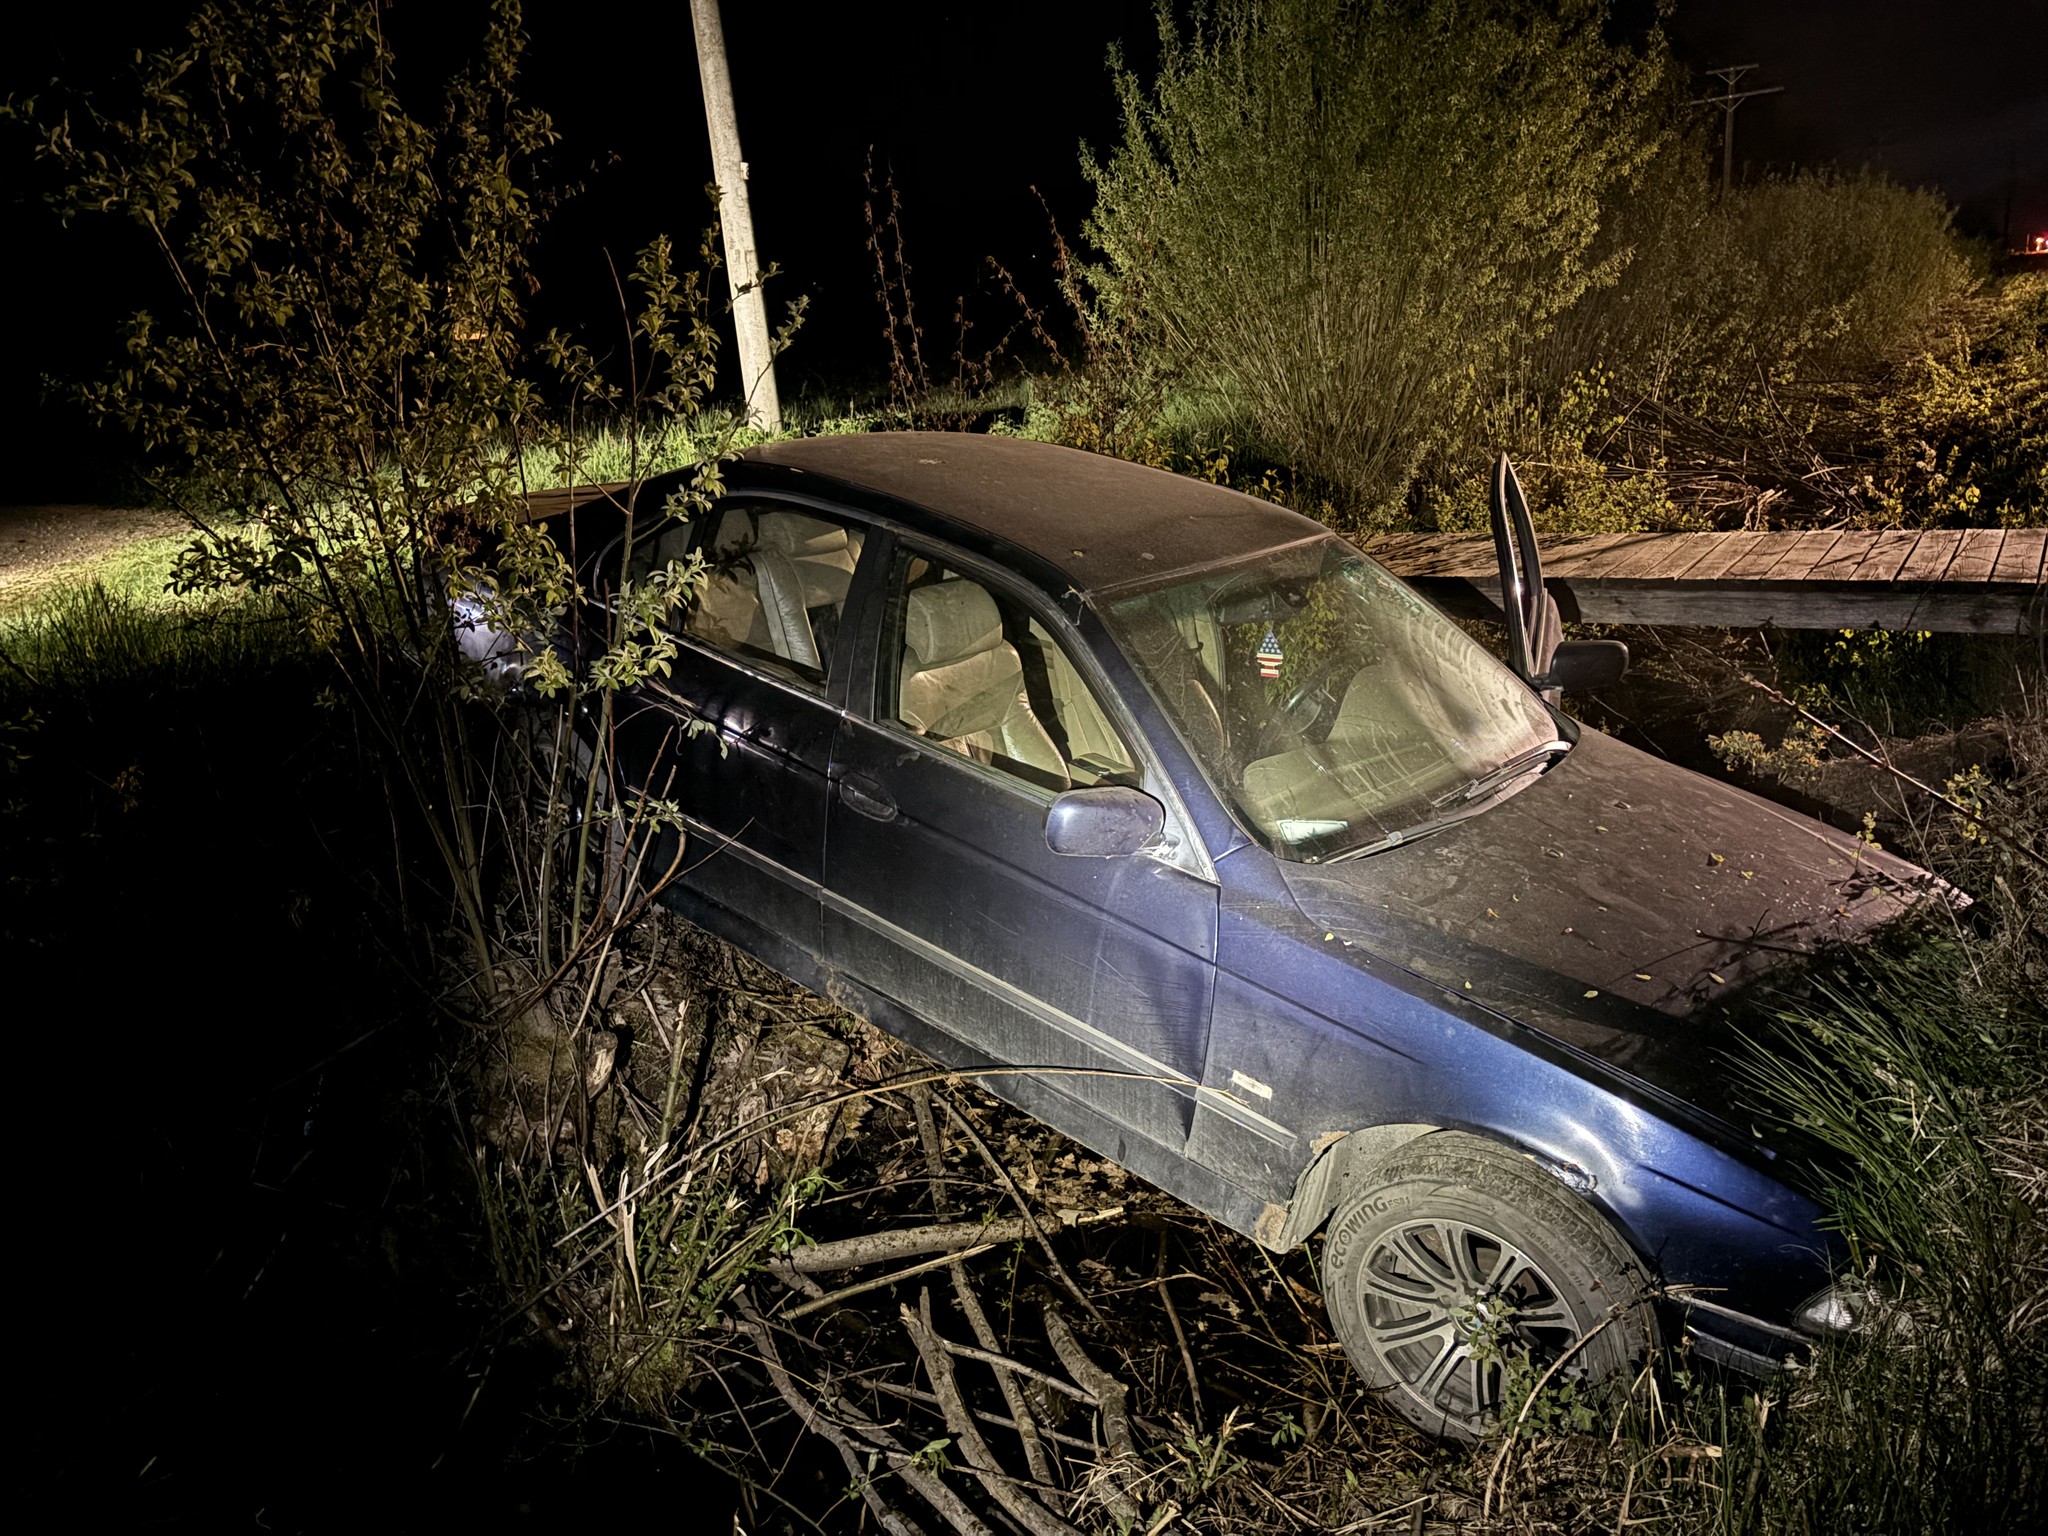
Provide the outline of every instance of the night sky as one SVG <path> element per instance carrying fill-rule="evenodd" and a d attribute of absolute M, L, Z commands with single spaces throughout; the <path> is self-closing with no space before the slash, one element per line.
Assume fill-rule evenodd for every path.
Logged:
<path fill-rule="evenodd" d="M 1051 302 L 1046 217 L 1031 189 L 1038 187 L 1070 240 L 1089 207 L 1078 144 L 1109 145 L 1118 125 L 1105 59 L 1114 40 L 1142 65 L 1154 51 L 1151 0 L 1045 1 L 1025 9 L 918 1 L 860 4 L 726 2 L 725 21 L 761 252 L 786 270 L 782 294 L 809 293 L 813 319 L 785 367 L 784 394 L 833 397 L 880 382 L 885 364 L 862 210 L 862 168 L 870 146 L 901 190 L 914 284 L 932 351 L 950 353 L 954 295 L 985 285 L 983 258 L 1001 259 L 1041 302 Z M 1681 0 L 1670 25 L 1680 57 L 1696 67 L 1756 62 L 1752 83 L 1787 87 L 1740 109 L 1736 159 L 1749 173 L 1794 164 L 1870 165 L 1945 192 L 1966 231 L 1993 237 L 2048 225 L 2048 0 Z M 555 114 L 564 136 L 557 166 L 588 189 L 552 230 L 543 263 L 543 320 L 607 325 L 606 252 L 622 263 L 657 230 L 690 242 L 704 219 L 710 170 L 687 5 L 633 9 L 530 0 L 527 97 Z M 7 226 L 0 410 L 12 499 L 60 496 L 90 444 L 34 402 L 39 374 L 81 371 L 110 354 L 113 322 L 135 302 L 137 255 L 104 238 L 65 233 L 39 204 L 19 133 L 0 144 Z M 0 89 L 35 90 L 54 74 L 86 85 L 107 81 L 136 47 L 174 34 L 179 6 L 121 3 L 50 7 L 33 23 L 11 22 Z M 472 36 L 477 7 L 440 0 L 396 0 L 391 17 L 404 78 L 427 79 Z M 992 329 L 1008 312 L 988 295 L 975 313 Z"/>

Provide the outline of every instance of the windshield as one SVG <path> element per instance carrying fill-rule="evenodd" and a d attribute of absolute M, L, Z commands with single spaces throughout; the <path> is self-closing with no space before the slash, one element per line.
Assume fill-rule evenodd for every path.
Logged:
<path fill-rule="evenodd" d="M 1373 848 L 1475 807 L 1544 766 L 1566 747 L 1550 714 L 1519 678 L 1458 627 L 1357 550 L 1331 536 L 1108 603 L 1107 620 L 1213 782 L 1273 852 L 1311 862 Z"/>

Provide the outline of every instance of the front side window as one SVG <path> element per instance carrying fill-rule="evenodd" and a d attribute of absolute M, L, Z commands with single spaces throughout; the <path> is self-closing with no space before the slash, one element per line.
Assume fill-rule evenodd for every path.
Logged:
<path fill-rule="evenodd" d="M 1106 620 L 1212 781 L 1271 849 L 1289 859 L 1321 860 L 1384 845 L 1484 803 L 1525 762 L 1532 773 L 1550 761 L 1546 748 L 1564 749 L 1551 716 L 1523 683 L 1479 644 L 1369 559 L 1334 537 L 1309 541 L 1107 604 Z"/>
<path fill-rule="evenodd" d="M 1009 593 L 913 552 L 903 551 L 892 576 L 877 684 L 876 717 L 959 754 L 1052 792 L 1104 783 L 1138 783 L 1134 756 L 1067 651 L 1038 619 Z"/>
<path fill-rule="evenodd" d="M 832 666 L 851 580 L 865 538 L 861 528 L 772 504 L 724 504 L 714 511 L 715 531 L 702 547 L 707 575 L 682 618 L 684 633 L 772 673 L 812 689 L 821 688 Z"/>

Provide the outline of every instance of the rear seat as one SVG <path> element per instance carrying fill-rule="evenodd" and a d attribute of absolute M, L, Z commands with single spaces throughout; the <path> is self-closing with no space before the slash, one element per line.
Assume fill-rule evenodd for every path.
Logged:
<path fill-rule="evenodd" d="M 816 673 L 823 666 L 813 620 L 836 619 L 844 604 L 859 550 L 843 527 L 796 513 L 762 512 L 733 508 L 725 513 L 713 542 L 713 555 L 750 551 L 710 577 L 698 604 L 699 623 L 707 637 L 773 655 Z"/>

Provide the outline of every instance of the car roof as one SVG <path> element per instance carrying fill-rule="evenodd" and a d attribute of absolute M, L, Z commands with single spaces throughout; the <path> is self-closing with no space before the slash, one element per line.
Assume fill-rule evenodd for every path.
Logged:
<path fill-rule="evenodd" d="M 961 433 L 888 432 L 788 440 L 749 448 L 739 458 L 745 466 L 794 472 L 792 478 L 741 474 L 728 479 L 733 488 L 779 480 L 794 490 L 812 478 L 887 499 L 1030 555 L 1075 590 L 1093 593 L 1223 561 L 1327 532 L 1320 524 L 1281 507 L 1229 489 L 1111 457 L 1021 438 Z"/>

